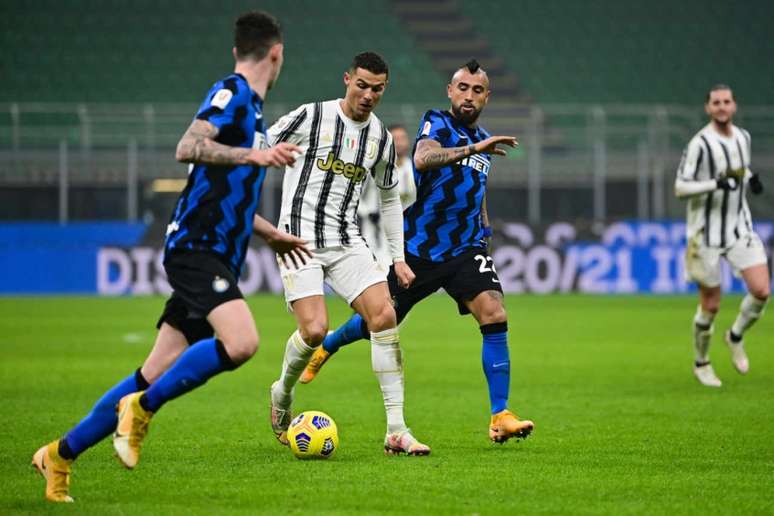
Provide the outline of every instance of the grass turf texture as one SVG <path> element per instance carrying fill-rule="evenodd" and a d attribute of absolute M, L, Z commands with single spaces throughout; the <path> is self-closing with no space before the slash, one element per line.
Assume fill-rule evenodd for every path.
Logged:
<path fill-rule="evenodd" d="M 772 513 L 774 505 L 774 314 L 768 314 L 747 336 L 752 372 L 743 378 L 733 370 L 721 336 L 736 314 L 739 297 L 724 298 L 710 354 L 724 388 L 702 388 L 692 376 L 691 318 L 696 304 L 692 297 L 509 297 L 512 409 L 536 422 L 536 432 L 525 442 L 497 445 L 487 442 L 488 398 L 480 363 L 480 335 L 474 320 L 457 316 L 453 302 L 437 295 L 415 308 L 401 331 L 406 370 L 407 420 L 417 436 L 434 448 L 427 458 L 383 457 L 384 416 L 378 387 L 370 367 L 370 346 L 363 342 L 340 351 L 311 385 L 297 387 L 296 410 L 320 409 L 335 417 L 342 443 L 332 461 L 300 462 L 276 442 L 269 427 L 268 388 L 279 372 L 285 341 L 294 326 L 279 297 L 249 298 L 262 338 L 260 353 L 238 371 L 219 376 L 204 387 L 166 406 L 154 419 L 139 467 L 131 472 L 120 467 L 107 440 L 86 452 L 76 463 L 71 488 L 76 504 L 58 507 L 43 501 L 43 481 L 28 467 L 32 452 L 76 423 L 104 390 L 142 363 L 155 333 L 153 325 L 164 304 L 162 298 L 0 298 L 0 513 L 70 513 L 109 514 L 172 513 L 483 513 L 663 513 Z M 346 305 L 330 300 L 331 321 L 339 325 L 349 313 Z"/>

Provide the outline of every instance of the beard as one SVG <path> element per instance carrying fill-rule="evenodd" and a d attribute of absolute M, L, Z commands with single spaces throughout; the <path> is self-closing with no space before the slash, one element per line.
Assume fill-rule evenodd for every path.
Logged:
<path fill-rule="evenodd" d="M 452 112 L 455 118 L 456 118 L 464 124 L 467 125 L 473 125 L 477 120 L 481 112 L 480 110 L 475 110 L 475 108 L 473 112 L 468 113 L 461 110 L 461 106 L 456 106 L 452 105 Z"/>
<path fill-rule="evenodd" d="M 723 118 L 713 117 L 713 122 L 719 126 L 722 127 L 726 127 L 731 121 L 731 117 L 727 115 Z"/>

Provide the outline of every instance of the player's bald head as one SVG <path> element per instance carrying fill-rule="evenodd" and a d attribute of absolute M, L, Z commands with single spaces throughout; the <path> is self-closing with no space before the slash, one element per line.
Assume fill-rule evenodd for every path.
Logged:
<path fill-rule="evenodd" d="M 476 59 L 472 59 L 455 71 L 449 83 L 453 85 L 462 80 L 470 80 L 471 78 L 475 78 L 489 90 L 489 81 L 487 73 L 480 65 Z"/>

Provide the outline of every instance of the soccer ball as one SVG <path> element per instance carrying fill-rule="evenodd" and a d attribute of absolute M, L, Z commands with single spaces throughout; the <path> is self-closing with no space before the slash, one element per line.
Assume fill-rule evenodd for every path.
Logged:
<path fill-rule="evenodd" d="M 306 411 L 297 415 L 290 424 L 287 435 L 292 452 L 298 459 L 326 459 L 331 457 L 339 446 L 339 439 L 336 425 L 331 417 L 321 411 Z"/>

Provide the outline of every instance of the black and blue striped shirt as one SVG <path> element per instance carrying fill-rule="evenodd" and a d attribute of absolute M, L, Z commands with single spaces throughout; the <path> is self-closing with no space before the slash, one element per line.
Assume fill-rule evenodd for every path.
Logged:
<path fill-rule="evenodd" d="M 481 210 L 490 164 L 490 154 L 475 154 L 442 168 L 421 171 L 413 170 L 417 189 L 417 199 L 404 213 L 404 227 L 406 252 L 424 259 L 439 262 L 448 260 L 474 248 L 485 248 L 481 218 Z M 439 142 L 443 148 L 460 147 L 476 143 L 490 137 L 489 133 L 481 127 L 467 127 L 456 120 L 449 111 L 429 110 L 424 116 L 420 124 L 414 147 L 422 139 L 429 138 Z"/>
<path fill-rule="evenodd" d="M 165 254 L 178 250 L 194 250 L 215 253 L 238 277 L 243 265 L 252 228 L 252 221 L 258 204 L 266 169 L 249 165 L 223 166 L 196 164 L 190 167 L 188 181 L 178 200 L 167 230 Z M 241 74 L 233 74 L 213 85 L 194 118 L 212 123 L 219 131 L 214 141 L 228 146 L 248 148 L 266 148 L 266 131 L 262 111 L 263 100 L 250 87 L 246 79 Z"/>

